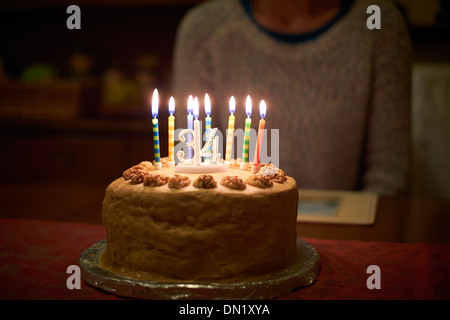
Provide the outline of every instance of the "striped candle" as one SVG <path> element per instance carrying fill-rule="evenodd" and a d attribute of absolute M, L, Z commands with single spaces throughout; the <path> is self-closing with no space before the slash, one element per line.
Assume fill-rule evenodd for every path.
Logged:
<path fill-rule="evenodd" d="M 158 93 L 157 89 L 155 89 L 153 94 L 152 103 L 152 107 L 151 105 L 152 110 L 153 120 L 152 119 L 153 131 L 154 149 L 155 161 L 155 169 L 161 169 L 160 152 L 159 132 L 157 114 L 158 116 L 159 102 Z"/>
<path fill-rule="evenodd" d="M 174 136 L 175 118 L 173 114 L 174 114 L 175 110 L 175 102 L 173 97 L 172 96 L 169 100 L 169 111 L 170 115 L 168 119 L 168 155 L 169 161 L 174 161 Z"/>
<path fill-rule="evenodd" d="M 194 121 L 192 113 L 193 111 L 193 107 L 194 101 L 192 95 L 190 95 L 188 99 L 187 108 L 188 112 L 187 119 L 187 128 L 193 130 L 193 121 Z M 188 159 L 192 159 L 193 155 L 193 150 L 189 146 L 188 151 Z M 192 135 L 189 133 L 187 136 L 187 141 L 190 142 L 192 141 Z"/>
<path fill-rule="evenodd" d="M 208 141 L 208 139 L 211 127 L 211 116 L 210 118 L 211 110 L 211 104 L 210 99 L 208 94 L 205 94 L 205 115 L 206 113 L 205 122 L 205 136 L 204 141 Z M 209 162 L 211 158 L 211 147 L 209 147 L 206 152 L 205 161 Z"/>
<path fill-rule="evenodd" d="M 233 96 L 230 98 L 229 107 L 230 115 L 228 121 L 227 139 L 226 146 L 226 151 L 225 160 L 229 163 L 231 162 L 231 158 L 233 146 L 234 130 L 235 122 L 235 118 L 234 114 L 236 106 L 235 99 Z"/>
<path fill-rule="evenodd" d="M 245 121 L 244 140 L 243 146 L 242 163 L 242 164 L 245 165 L 240 167 L 244 167 L 248 164 L 249 160 L 249 143 L 250 137 L 251 123 L 251 119 L 250 117 L 252 112 L 252 108 L 250 96 L 247 96 L 245 108 L 246 108 L 246 111 L 247 117 Z"/>
<path fill-rule="evenodd" d="M 155 163 L 160 163 L 160 149 L 159 136 L 158 119 L 154 118 L 152 121 L 153 127 L 153 133 L 154 147 L 155 159 Z"/>

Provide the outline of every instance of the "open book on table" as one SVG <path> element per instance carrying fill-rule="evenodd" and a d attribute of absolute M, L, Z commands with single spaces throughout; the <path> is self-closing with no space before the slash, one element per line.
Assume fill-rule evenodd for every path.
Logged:
<path fill-rule="evenodd" d="M 324 223 L 345 224 L 370 225 L 374 223 L 375 219 L 378 199 L 378 195 L 374 193 L 364 192 L 315 190 L 305 189 L 299 189 L 299 197 L 297 221 L 302 222 Z"/>

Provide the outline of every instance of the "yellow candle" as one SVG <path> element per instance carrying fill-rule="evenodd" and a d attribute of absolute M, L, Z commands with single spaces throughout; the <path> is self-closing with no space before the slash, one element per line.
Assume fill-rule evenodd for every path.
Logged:
<path fill-rule="evenodd" d="M 236 106 L 235 102 L 235 98 L 233 96 L 230 98 L 229 107 L 230 115 L 228 121 L 227 139 L 226 148 L 226 155 L 225 160 L 229 162 L 231 161 L 231 157 L 233 145 L 234 134 L 235 118 L 234 114 Z"/>
<path fill-rule="evenodd" d="M 173 114 L 174 114 L 175 110 L 175 102 L 173 97 L 171 97 L 169 101 L 169 111 L 170 115 L 168 119 L 168 153 L 169 161 L 174 161 L 174 134 L 175 118 Z"/>

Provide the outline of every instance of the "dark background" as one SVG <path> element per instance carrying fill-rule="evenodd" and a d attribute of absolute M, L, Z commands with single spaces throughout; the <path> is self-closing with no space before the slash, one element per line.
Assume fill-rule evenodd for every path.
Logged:
<path fill-rule="evenodd" d="M 170 83 L 172 53 L 178 25 L 185 12 L 202 1 L 190 0 L 79 1 L 75 2 L 50 0 L 38 1 L 19 1 L 7 0 L 0 3 L 0 110 L 0 211 L 3 216 L 94 222 L 98 224 L 100 214 L 87 216 L 86 212 L 100 211 L 105 187 L 127 168 L 144 160 L 153 160 L 153 147 L 149 95 L 149 89 L 158 88 L 160 95 L 160 124 L 161 156 L 167 155 L 167 104 L 171 94 Z M 414 51 L 414 63 L 450 63 L 450 31 L 448 1 L 441 1 L 441 9 L 432 25 L 416 25 L 407 19 Z M 106 98 L 105 77 L 111 69 L 120 74 L 121 82 L 117 85 L 127 93 L 112 103 Z M 84 77 L 74 77 L 70 60 L 79 54 L 92 60 L 92 66 Z M 67 5 L 76 4 L 81 8 L 81 30 L 70 30 L 66 27 Z M 136 85 L 139 73 L 149 77 L 145 91 Z M 408 8 L 399 3 L 399 7 L 408 19 Z"/>

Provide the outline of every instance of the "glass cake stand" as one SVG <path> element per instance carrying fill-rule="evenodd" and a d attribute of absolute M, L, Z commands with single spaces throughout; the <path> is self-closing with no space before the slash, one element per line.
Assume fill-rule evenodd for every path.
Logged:
<path fill-rule="evenodd" d="M 99 260 L 106 247 L 106 239 L 103 239 L 86 250 L 80 255 L 81 276 L 89 285 L 116 295 L 130 298 L 164 300 L 213 300 L 246 299 L 250 300 L 263 299 L 272 299 L 300 288 L 313 284 L 317 277 L 320 266 L 319 262 L 320 258 L 314 247 L 303 239 L 297 239 L 297 250 L 300 258 L 289 267 L 276 272 L 249 279 L 229 279 L 223 282 L 219 281 L 209 282 L 183 282 L 179 280 L 140 280 L 109 271 L 102 267 Z"/>

